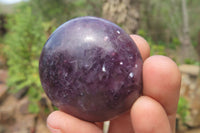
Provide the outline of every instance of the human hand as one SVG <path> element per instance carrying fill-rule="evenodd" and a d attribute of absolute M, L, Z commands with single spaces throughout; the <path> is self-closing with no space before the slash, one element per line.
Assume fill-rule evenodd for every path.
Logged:
<path fill-rule="evenodd" d="M 129 112 L 125 113 L 110 121 L 109 133 L 170 133 L 175 132 L 175 127 L 176 113 L 179 96 L 179 92 L 181 80 L 181 75 L 176 64 L 172 60 L 167 57 L 157 55 L 149 57 L 150 53 L 150 49 L 148 43 L 141 37 L 137 35 L 130 35 L 135 42 L 139 49 L 141 54 L 144 61 L 143 68 L 143 96 L 139 97 L 133 105 Z M 47 120 L 47 125 L 52 133 L 102 133 L 102 123 L 92 123 L 81 120 L 68 114 L 64 113 L 60 111 L 55 111 L 50 114 Z"/>

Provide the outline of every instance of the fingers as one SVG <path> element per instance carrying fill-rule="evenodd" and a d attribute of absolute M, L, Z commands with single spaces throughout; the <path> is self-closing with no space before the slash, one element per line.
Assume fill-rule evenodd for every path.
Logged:
<path fill-rule="evenodd" d="M 109 133 L 123 133 L 121 132 L 128 133 L 133 132 L 132 123 L 131 125 L 130 113 L 128 112 L 124 114 L 123 114 L 115 119 L 113 120 L 111 120 L 110 124 Z M 150 53 L 150 48 L 146 40 L 143 38 L 137 35 L 131 35 L 129 36 L 133 39 L 137 46 L 141 54 L 143 60 L 144 60 L 149 57 Z"/>
<path fill-rule="evenodd" d="M 51 113 L 47 119 L 47 125 L 52 133 L 102 133 L 102 130 L 96 126 L 96 125 L 89 122 L 83 121 L 79 119 L 67 114 L 60 111 L 56 111 L 52 113 Z"/>
<path fill-rule="evenodd" d="M 163 108 L 158 102 L 146 96 L 141 96 L 134 104 L 131 110 L 132 126 L 133 126 L 135 133 L 171 133 L 171 130 L 167 116 L 164 109 Z"/>
<path fill-rule="evenodd" d="M 179 91 L 181 79 L 181 75 L 177 66 L 170 58 L 163 56 L 155 56 L 149 57 L 150 53 L 150 48 L 146 40 L 143 38 L 137 35 L 130 35 L 133 40 L 134 40 L 140 51 L 142 57 L 144 61 L 143 73 L 144 87 L 144 95 L 146 95 L 154 98 L 160 102 L 165 108 L 167 113 L 170 114 L 176 112 L 177 103 L 179 98 Z M 176 104 L 171 104 L 171 102 L 175 103 Z M 166 93 L 168 95 L 165 95 L 165 91 Z"/>
<path fill-rule="evenodd" d="M 150 47 L 145 39 L 138 35 L 131 35 L 129 36 L 133 39 L 137 46 L 141 54 L 143 61 L 150 56 Z"/>
<path fill-rule="evenodd" d="M 133 131 L 132 125 L 131 122 L 130 113 L 129 111 L 125 113 L 116 118 L 117 119 L 111 120 L 109 129 L 109 133 L 132 133 Z"/>
<path fill-rule="evenodd" d="M 173 131 L 175 128 L 175 118 L 177 107 L 179 96 L 179 92 L 181 79 L 181 75 L 176 64 L 173 61 L 167 57 L 163 56 L 157 56 L 152 56 L 150 57 L 146 60 L 145 61 L 143 65 L 143 94 L 150 97 L 154 99 L 162 105 L 166 112 L 171 125 Z"/>

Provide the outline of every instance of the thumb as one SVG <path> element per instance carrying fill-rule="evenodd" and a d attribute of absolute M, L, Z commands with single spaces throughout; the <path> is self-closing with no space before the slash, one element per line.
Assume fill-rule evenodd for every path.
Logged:
<path fill-rule="evenodd" d="M 134 104 L 131 110 L 131 113 L 132 125 L 134 129 L 135 133 L 170 133 L 172 132 L 170 126 L 168 118 L 166 113 L 162 106 L 156 101 L 153 99 L 149 97 L 145 96 L 141 96 Z"/>
<path fill-rule="evenodd" d="M 49 129 L 52 133 L 102 133 L 102 130 L 94 124 L 89 122 L 83 121 L 70 115 L 60 111 L 55 111 L 49 115 L 47 119 L 47 125 Z"/>

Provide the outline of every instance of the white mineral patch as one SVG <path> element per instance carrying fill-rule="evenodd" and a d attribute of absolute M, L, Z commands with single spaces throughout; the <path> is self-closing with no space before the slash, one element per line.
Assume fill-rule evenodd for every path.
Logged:
<path fill-rule="evenodd" d="M 107 41 L 108 40 L 108 36 L 105 36 L 104 39 L 104 41 Z"/>
<path fill-rule="evenodd" d="M 139 67 L 137 66 L 139 65 L 135 64 L 135 68 Z"/>
<path fill-rule="evenodd" d="M 129 72 L 129 77 L 133 78 L 134 77 L 134 73 L 132 71 L 130 74 Z"/>
<path fill-rule="evenodd" d="M 106 72 L 106 69 L 104 64 L 102 67 L 102 71 L 105 72 Z"/>

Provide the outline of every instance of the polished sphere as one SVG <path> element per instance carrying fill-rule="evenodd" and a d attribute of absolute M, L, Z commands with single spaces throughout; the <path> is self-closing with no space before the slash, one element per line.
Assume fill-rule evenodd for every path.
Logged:
<path fill-rule="evenodd" d="M 49 38 L 43 48 L 39 63 L 39 70 L 41 82 L 44 90 L 51 101 L 56 106 L 62 111 L 84 120 L 93 122 L 109 120 L 130 109 L 135 100 L 142 94 L 142 66 L 143 62 L 137 46 L 127 33 L 124 32 L 120 27 L 109 21 L 100 18 L 92 17 L 80 17 L 71 20 L 63 24 L 59 27 L 56 30 Z"/>

